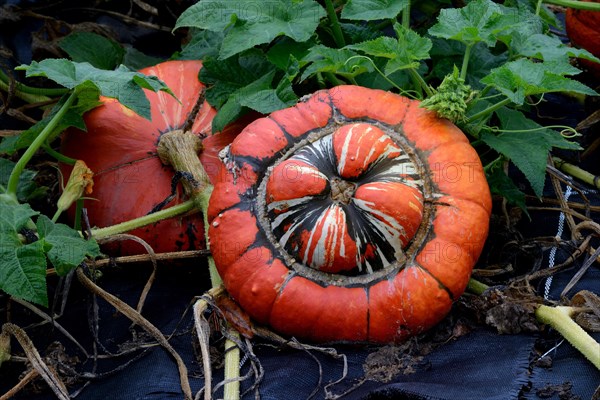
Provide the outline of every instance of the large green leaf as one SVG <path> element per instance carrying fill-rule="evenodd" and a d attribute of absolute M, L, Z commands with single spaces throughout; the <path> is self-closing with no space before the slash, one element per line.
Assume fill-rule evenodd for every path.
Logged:
<path fill-rule="evenodd" d="M 351 20 L 359 20 L 364 21 L 386 19 L 395 19 L 401 11 L 409 5 L 409 0 L 349 0 L 342 10 L 341 18 Z"/>
<path fill-rule="evenodd" d="M 99 69 L 86 62 L 80 63 L 74 62 L 64 59 L 46 59 L 39 62 L 33 61 L 29 66 L 21 65 L 15 69 L 26 70 L 26 77 L 39 76 L 44 76 L 69 89 L 73 89 L 84 85 L 88 91 L 90 83 L 97 88 L 99 94 L 117 99 L 124 105 L 145 118 L 150 119 L 150 104 L 142 89 L 157 91 L 161 90 L 172 94 L 169 88 L 155 76 L 147 76 L 141 73 L 133 71 L 122 65 L 113 71 Z"/>
<path fill-rule="evenodd" d="M 325 14 L 325 10 L 315 0 L 277 0 L 266 2 L 248 2 L 233 0 L 219 0 L 215 1 L 201 1 L 190 7 L 183 12 L 176 22 L 175 29 L 182 27 L 193 27 L 218 32 L 226 32 L 220 51 L 220 58 L 224 59 L 260 44 L 269 43 L 279 36 L 286 36 L 298 42 L 308 41 L 318 27 L 320 20 Z"/>
<path fill-rule="evenodd" d="M 468 45 L 483 42 L 490 46 L 494 45 L 497 39 L 494 34 L 504 27 L 503 11 L 501 6 L 489 0 L 476 0 L 471 2 L 467 6 L 460 8 L 442 9 L 438 18 L 438 22 L 429 29 L 429 34 L 436 37 L 455 40 L 462 42 Z"/>
<path fill-rule="evenodd" d="M 94 33 L 82 31 L 83 32 L 73 32 L 60 41 L 59 45 L 70 57 L 74 62 L 88 62 L 95 67 L 100 69 L 111 70 L 115 69 L 118 65 L 122 64 L 125 53 L 124 49 L 118 42 Z"/>
<path fill-rule="evenodd" d="M 562 61 L 568 64 L 569 58 L 573 57 L 586 59 L 592 61 L 600 62 L 600 60 L 584 49 L 579 49 L 566 45 L 556 36 L 551 36 L 544 34 L 525 35 L 521 33 L 515 33 L 512 38 L 511 43 L 511 47 L 516 53 L 527 57 L 548 61 Z"/>
<path fill-rule="evenodd" d="M 490 74 L 482 79 L 481 82 L 495 88 L 506 96 L 513 102 L 520 105 L 523 104 L 526 96 L 543 94 L 553 92 L 572 92 L 590 95 L 599 95 L 594 90 L 579 82 L 568 78 L 564 76 L 579 72 L 578 70 L 570 66 L 563 63 L 542 62 L 534 62 L 527 59 L 521 59 L 504 64 L 503 66 L 492 70 Z"/>
<path fill-rule="evenodd" d="M 548 153 L 553 147 L 575 150 L 580 149 L 579 145 L 568 141 L 557 132 L 550 129 L 544 129 L 538 124 L 524 116 L 521 112 L 504 108 L 496 112 L 501 124 L 501 128 L 505 131 L 497 134 L 487 131 L 481 135 L 481 140 L 493 149 L 508 158 L 525 176 L 530 183 L 535 194 L 541 196 L 543 191 Z"/>

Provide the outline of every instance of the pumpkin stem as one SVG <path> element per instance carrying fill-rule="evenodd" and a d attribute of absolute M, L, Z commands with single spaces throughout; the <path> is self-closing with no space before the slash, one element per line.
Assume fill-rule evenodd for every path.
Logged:
<path fill-rule="evenodd" d="M 207 216 L 208 204 L 213 187 L 207 174 L 198 157 L 198 153 L 202 148 L 202 143 L 200 138 L 189 131 L 175 130 L 162 135 L 157 148 L 158 154 L 163 164 L 171 166 L 186 178 L 183 182 L 184 189 L 187 195 L 191 197 L 196 209 L 202 213 L 207 241 L 207 249 L 211 249 L 208 240 L 208 232 L 209 222 Z M 225 399 L 239 399 L 239 355 L 240 350 L 232 339 L 227 339 L 225 345 L 227 350 L 225 362 L 225 381 L 227 382 L 224 386 Z M 222 282 L 217 270 L 213 258 L 208 256 L 209 270 L 212 286 L 217 288 Z M 234 328 L 229 328 L 229 334 L 233 336 L 238 335 Z"/>
<path fill-rule="evenodd" d="M 185 178 L 183 181 L 184 190 L 189 197 L 194 198 L 204 190 L 210 183 L 209 178 L 204 169 L 198 157 L 198 153 L 202 148 L 202 143 L 200 138 L 190 132 L 185 132 L 181 130 L 175 130 L 162 135 L 157 148 L 158 154 L 163 164 L 172 166 L 176 172 L 180 173 Z"/>

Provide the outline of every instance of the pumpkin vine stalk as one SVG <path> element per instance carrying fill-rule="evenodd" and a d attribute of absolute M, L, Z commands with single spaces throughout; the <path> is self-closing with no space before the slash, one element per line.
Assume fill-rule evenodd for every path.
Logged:
<path fill-rule="evenodd" d="M 198 153 L 201 148 L 201 139 L 192 133 L 179 130 L 162 134 L 157 150 L 160 158 L 163 163 L 171 166 L 186 178 L 183 182 L 184 189 L 191 198 L 195 208 L 202 213 L 204 222 L 205 234 L 208 239 L 209 222 L 207 217 L 209 201 L 213 188 L 208 175 L 198 157 Z M 225 372 L 224 399 L 239 399 L 239 369 L 240 351 L 235 342 L 240 337 L 232 327 L 229 332 L 233 339 L 227 339 L 225 345 L 226 350 L 225 357 Z M 208 259 L 212 287 L 219 287 L 222 282 L 211 255 Z M 207 240 L 207 249 L 211 248 Z"/>
<path fill-rule="evenodd" d="M 345 40 L 343 34 L 332 0 L 325 0 L 325 4 L 328 18 L 331 24 L 332 34 L 335 42 L 338 47 L 341 48 L 345 46 Z"/>
<path fill-rule="evenodd" d="M 68 110 L 78 97 L 79 92 L 76 87 L 70 94 L 57 112 L 19 159 L 15 165 L 9 177 L 5 194 L 5 200 L 13 199 L 16 203 L 16 196 L 19 180 L 26 166 L 35 154 L 47 141 L 50 136 L 54 133 L 55 129 Z"/>
<path fill-rule="evenodd" d="M 483 118 L 487 117 L 495 111 L 510 103 L 511 103 L 512 99 L 506 98 L 502 100 L 477 113 L 472 115 L 467 119 L 466 123 L 471 123 Z"/>
<path fill-rule="evenodd" d="M 578 311 L 576 307 L 568 306 L 550 306 L 539 304 L 535 311 L 535 317 L 539 322 L 550 326 L 560 333 L 574 347 L 600 371 L 600 344 L 575 322 L 572 317 Z M 470 292 L 479 295 L 483 294 L 490 287 L 483 283 L 471 278 L 467 287 Z"/>

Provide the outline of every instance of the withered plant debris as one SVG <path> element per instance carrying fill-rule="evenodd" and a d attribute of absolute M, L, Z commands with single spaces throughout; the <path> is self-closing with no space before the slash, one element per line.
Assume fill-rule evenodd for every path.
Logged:
<path fill-rule="evenodd" d="M 408 375 L 416 372 L 423 364 L 424 356 L 414 354 L 418 349 L 418 344 L 414 339 L 399 345 L 390 345 L 381 347 L 377 350 L 368 355 L 363 366 L 366 379 L 384 383 L 389 382 L 400 375 Z"/>
<path fill-rule="evenodd" d="M 572 393 L 572 386 L 573 386 L 571 382 L 567 382 L 557 385 L 547 385 L 540 389 L 536 390 L 536 395 L 540 398 L 545 399 L 552 398 L 557 395 L 559 400 L 581 400 L 581 397 L 577 396 Z"/>

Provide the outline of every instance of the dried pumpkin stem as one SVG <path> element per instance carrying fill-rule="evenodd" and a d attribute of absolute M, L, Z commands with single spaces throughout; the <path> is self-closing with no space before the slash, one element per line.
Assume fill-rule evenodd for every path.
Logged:
<path fill-rule="evenodd" d="M 5 323 L 2 327 L 2 331 L 0 334 L 1 339 L 0 340 L 3 344 L 11 336 L 17 340 L 25 352 L 32 366 L 46 382 L 58 399 L 68 400 L 70 397 L 66 387 L 57 374 L 56 371 L 46 364 L 30 339 L 23 329 L 11 323 Z"/>
<path fill-rule="evenodd" d="M 187 368 L 181 357 L 171 345 L 159 329 L 150 322 L 144 318 L 135 310 L 130 306 L 115 296 L 107 292 L 98 286 L 87 277 L 82 268 L 77 268 L 77 276 L 82 285 L 95 294 L 101 297 L 128 318 L 140 326 L 158 342 L 173 358 L 177 365 L 179 373 L 181 386 L 185 398 L 190 400 L 193 398 L 191 389 L 187 375 Z"/>

